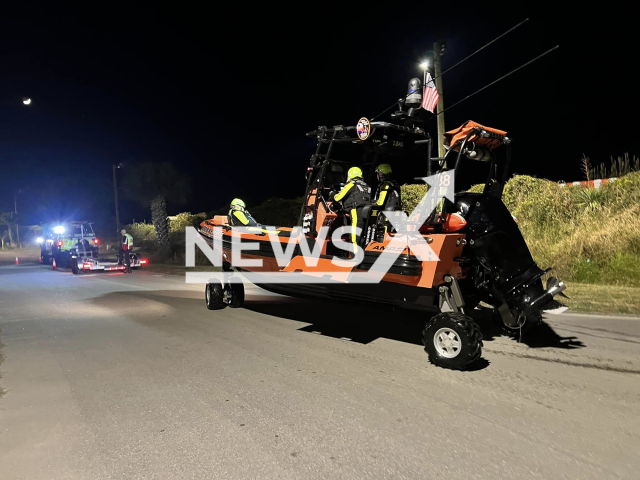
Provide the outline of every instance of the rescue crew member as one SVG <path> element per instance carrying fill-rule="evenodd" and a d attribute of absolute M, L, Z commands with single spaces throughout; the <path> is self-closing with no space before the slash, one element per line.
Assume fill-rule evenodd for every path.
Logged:
<path fill-rule="evenodd" d="M 119 263 L 122 264 L 124 263 L 127 267 L 126 272 L 131 274 L 130 256 L 129 251 L 133 249 L 133 238 L 124 228 L 120 230 L 121 236 L 121 247 L 119 251 Z"/>
<path fill-rule="evenodd" d="M 401 191 L 398 185 L 391 179 L 392 169 L 389 164 L 381 164 L 375 169 L 379 183 L 374 199 L 373 204 L 380 207 L 380 211 L 391 210 L 398 210 L 401 206 Z"/>
<path fill-rule="evenodd" d="M 340 192 L 333 197 L 332 210 L 337 210 L 336 202 L 342 203 L 344 209 L 350 218 L 351 226 L 363 228 L 365 223 L 365 219 L 362 213 L 364 207 L 371 204 L 371 189 L 362 178 L 362 170 L 357 167 L 353 167 L 348 170 L 347 177 L 347 182 Z M 354 245 L 354 253 L 356 253 L 359 238 L 354 230 L 351 235 L 351 240 Z"/>
<path fill-rule="evenodd" d="M 381 213 L 385 211 L 394 211 L 401 210 L 401 189 L 391 177 L 392 173 L 392 167 L 388 164 L 379 164 L 375 171 L 379 182 L 373 202 L 374 205 L 381 208 L 374 210 L 373 215 L 382 215 L 378 219 L 378 225 L 383 225 L 386 231 L 389 227 L 389 220 Z"/>
<path fill-rule="evenodd" d="M 228 214 L 230 223 L 230 225 L 234 226 L 257 227 L 261 227 L 261 225 L 257 222 L 255 220 L 246 209 L 246 206 L 244 201 L 238 198 L 232 200 L 230 205 L 230 209 Z"/>

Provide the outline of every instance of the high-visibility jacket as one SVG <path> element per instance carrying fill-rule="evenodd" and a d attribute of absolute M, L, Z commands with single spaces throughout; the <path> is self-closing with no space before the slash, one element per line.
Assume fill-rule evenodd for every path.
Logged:
<path fill-rule="evenodd" d="M 260 226 L 251 215 L 248 211 L 244 210 L 235 209 L 231 209 L 228 215 L 230 219 L 230 224 L 233 226 Z"/>
<path fill-rule="evenodd" d="M 371 204 L 371 188 L 361 179 L 357 178 L 348 182 L 337 195 L 333 196 L 333 200 L 337 202 L 342 202 L 344 209 L 348 211 L 353 209 Z"/>
<path fill-rule="evenodd" d="M 63 241 L 61 247 L 59 244 L 59 250 L 62 251 L 69 251 L 73 248 L 77 246 L 78 240 L 74 238 L 65 238 L 67 239 L 62 239 L 57 242 Z"/>
<path fill-rule="evenodd" d="M 126 233 L 122 238 L 122 250 L 129 250 L 133 249 L 133 238 L 130 234 Z"/>
<path fill-rule="evenodd" d="M 379 210 L 395 210 L 401 208 L 401 197 L 400 188 L 391 180 L 384 180 L 378 187 L 374 199 L 373 204 L 382 208 Z"/>

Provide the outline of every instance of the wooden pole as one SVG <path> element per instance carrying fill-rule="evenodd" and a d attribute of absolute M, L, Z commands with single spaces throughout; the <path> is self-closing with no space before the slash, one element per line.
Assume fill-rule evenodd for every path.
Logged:
<path fill-rule="evenodd" d="M 438 151 L 440 157 L 444 157 L 446 151 L 443 145 L 445 129 L 444 114 L 442 113 L 444 109 L 443 90 L 441 61 L 440 57 L 444 50 L 443 45 L 439 42 L 434 42 L 433 46 L 434 56 L 434 72 L 436 89 L 438 93 L 439 99 L 436 112 L 437 115 Z"/>

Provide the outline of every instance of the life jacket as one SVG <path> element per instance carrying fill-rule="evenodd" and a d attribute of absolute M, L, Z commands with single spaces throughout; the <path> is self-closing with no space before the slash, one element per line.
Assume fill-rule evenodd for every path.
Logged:
<path fill-rule="evenodd" d="M 356 178 L 347 183 L 343 189 L 347 188 L 350 183 L 352 186 L 339 201 L 341 201 L 345 209 L 348 210 L 354 209 L 371 204 L 371 188 L 362 179 Z"/>
<path fill-rule="evenodd" d="M 228 213 L 230 225 L 235 226 L 257 226 L 258 224 L 248 211 L 244 210 L 237 209 L 231 208 Z"/>

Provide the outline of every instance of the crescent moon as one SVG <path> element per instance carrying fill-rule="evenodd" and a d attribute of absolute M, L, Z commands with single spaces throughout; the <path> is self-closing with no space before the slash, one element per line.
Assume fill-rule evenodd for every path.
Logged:
<path fill-rule="evenodd" d="M 23 104 L 26 105 L 30 105 L 32 100 L 30 99 L 32 98 L 27 98 L 23 99 Z"/>

